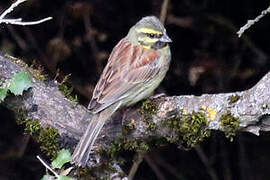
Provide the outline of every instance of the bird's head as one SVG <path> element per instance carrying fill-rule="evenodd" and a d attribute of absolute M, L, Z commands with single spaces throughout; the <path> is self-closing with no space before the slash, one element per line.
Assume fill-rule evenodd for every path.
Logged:
<path fill-rule="evenodd" d="M 160 49 L 166 47 L 168 43 L 172 42 L 172 41 L 168 36 L 166 32 L 166 30 L 164 26 L 157 17 L 153 16 L 148 16 L 143 18 L 132 27 L 129 32 L 127 37 L 132 43 L 141 45 L 142 46 L 147 49 L 156 49 L 154 50 Z"/>

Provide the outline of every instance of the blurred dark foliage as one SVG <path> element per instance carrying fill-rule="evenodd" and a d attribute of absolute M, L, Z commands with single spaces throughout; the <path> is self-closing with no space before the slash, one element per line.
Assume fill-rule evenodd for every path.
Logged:
<path fill-rule="evenodd" d="M 268 7 L 268 1 L 241 0 L 237 1 L 228 0 L 224 1 L 205 0 L 207 1 L 171 0 L 168 7 L 167 21 L 165 25 L 168 33 L 173 40 L 171 48 L 172 54 L 172 63 L 169 71 L 165 79 L 157 91 L 172 95 L 218 93 L 245 90 L 253 86 L 270 69 L 269 56 L 270 48 L 268 44 L 270 39 L 269 32 L 270 22 L 267 16 L 247 31 L 240 40 L 235 33 L 249 19 L 256 17 L 260 12 Z M 109 0 L 67 1 L 59 0 L 50 1 L 34 0 L 29 0 L 14 11 L 9 17 L 22 17 L 26 22 L 50 16 L 54 18 L 53 20 L 39 25 L 25 27 L 1 24 L 0 35 L 0 47 L 3 52 L 23 59 L 29 64 L 37 63 L 43 66 L 45 71 L 51 79 L 56 77 L 58 81 L 62 81 L 66 75 L 71 74 L 68 83 L 74 87 L 75 93 L 79 95 L 80 103 L 87 105 L 95 85 L 110 53 L 115 44 L 126 35 L 130 27 L 142 17 L 149 15 L 160 15 L 162 0 L 151 0 L 147 1 L 139 0 Z M 269 179 L 270 175 L 269 167 L 270 159 L 270 135 L 266 133 L 258 137 L 250 134 L 239 134 L 232 143 L 225 139 L 223 133 L 216 133 L 199 147 L 185 152 L 172 145 L 159 149 L 154 149 L 147 154 L 136 175 L 135 179 L 142 179 L 221 180 L 241 179 L 250 180 L 260 180 Z M 36 143 L 29 137 L 23 135 L 23 128 L 16 125 L 13 115 L 1 106 L 0 111 L 1 126 L 0 131 L 0 180 L 35 179 L 40 179 L 45 172 L 45 168 L 38 162 L 35 156 L 41 153 Z M 0 5 L 1 12 L 8 7 L 13 1 L 1 0 Z M 133 159 L 127 159 L 127 163 L 123 168 L 128 172 Z"/>

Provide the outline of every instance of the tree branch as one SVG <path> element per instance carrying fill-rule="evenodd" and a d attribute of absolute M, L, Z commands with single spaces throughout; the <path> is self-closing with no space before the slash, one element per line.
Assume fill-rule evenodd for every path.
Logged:
<path fill-rule="evenodd" d="M 96 143 L 96 150 L 102 148 L 111 148 L 110 142 L 124 137 L 125 142 L 132 141 L 149 142 L 154 137 L 160 139 L 165 138 L 170 141 L 181 144 L 185 138 L 188 142 L 188 138 L 183 130 L 188 127 L 183 127 L 183 123 L 191 123 L 187 125 L 192 127 L 194 122 L 206 122 L 198 127 L 199 131 L 211 129 L 223 131 L 231 135 L 237 131 L 246 131 L 258 135 L 260 131 L 269 131 L 270 127 L 269 115 L 270 113 L 270 73 L 268 73 L 252 88 L 248 90 L 240 92 L 217 94 L 206 94 L 199 96 L 179 96 L 152 98 L 147 102 L 143 103 L 142 107 L 135 106 L 121 110 L 106 124 L 102 131 L 99 139 Z M 49 126 L 57 129 L 65 145 L 75 148 L 76 139 L 78 140 L 86 128 L 91 115 L 85 107 L 75 102 L 69 101 L 58 89 L 57 82 L 49 81 L 40 81 L 32 77 L 33 87 L 21 96 L 11 96 L 10 94 L 2 104 L 16 114 L 19 108 L 25 110 L 27 118 L 33 120 L 38 120 L 42 126 Z M 10 78 L 16 73 L 26 69 L 19 60 L 10 59 L 2 55 L 0 57 L 0 81 Z M 90 165 L 97 162 L 96 158 Z M 98 154 L 95 150 L 93 157 Z M 197 136 L 201 135 L 198 131 Z"/>

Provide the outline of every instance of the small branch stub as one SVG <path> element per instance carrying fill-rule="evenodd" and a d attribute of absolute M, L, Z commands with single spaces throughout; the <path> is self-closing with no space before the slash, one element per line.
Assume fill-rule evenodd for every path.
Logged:
<path fill-rule="evenodd" d="M 240 29 L 237 33 L 239 38 L 241 37 L 244 32 L 257 22 L 267 14 L 270 13 L 270 5 L 267 9 L 262 11 L 261 14 L 254 19 L 252 20 L 248 20 L 246 24 L 240 28 Z"/>

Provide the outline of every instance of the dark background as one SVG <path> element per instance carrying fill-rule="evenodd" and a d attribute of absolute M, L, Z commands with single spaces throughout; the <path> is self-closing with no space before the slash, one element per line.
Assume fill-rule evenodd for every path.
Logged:
<path fill-rule="evenodd" d="M 269 71 L 270 65 L 269 60 L 270 40 L 269 31 L 270 23 L 268 15 L 248 30 L 240 40 L 235 32 L 249 20 L 256 17 L 260 12 L 268 7 L 269 1 L 240 0 L 236 1 L 230 0 L 223 1 L 205 0 L 171 0 L 168 7 L 167 20 L 165 24 L 167 31 L 173 42 L 171 46 L 172 56 L 172 62 L 169 72 L 156 93 L 164 92 L 168 95 L 185 95 L 190 94 L 199 95 L 205 93 L 221 93 L 245 90 L 251 87 L 265 74 Z M 38 25 L 25 27 L 12 25 L 0 24 L 0 48 L 3 52 L 22 59 L 29 64 L 40 64 L 51 79 L 56 78 L 60 83 L 66 75 L 71 74 L 68 82 L 78 96 L 81 104 L 87 105 L 95 85 L 110 53 L 115 44 L 126 35 L 130 27 L 145 15 L 160 15 L 162 0 L 90 0 L 86 1 L 40 0 L 29 0 L 14 11 L 9 17 L 17 18 L 21 17 L 26 21 L 38 20 L 45 17 L 52 16 L 54 20 Z M 258 137 L 247 133 L 238 134 L 232 143 L 224 137 L 223 133 L 214 132 L 210 138 L 195 149 L 188 151 L 179 150 L 175 145 L 169 145 L 160 149 L 154 149 L 146 156 L 146 160 L 140 166 L 135 178 L 140 180 L 151 179 L 208 180 L 259 180 L 270 179 L 270 138 L 267 132 Z M 0 106 L 0 180 L 35 179 L 40 179 L 45 172 L 45 168 L 38 161 L 35 156 L 41 153 L 38 146 L 31 137 L 23 135 L 23 127 L 17 126 L 11 112 Z M 10 5 L 13 1 L 1 0 L 0 5 L 1 12 Z M 126 165 L 123 169 L 129 170 L 130 166 Z M 127 159 L 131 165 L 132 159 Z M 56 77 L 58 71 L 60 75 Z"/>

